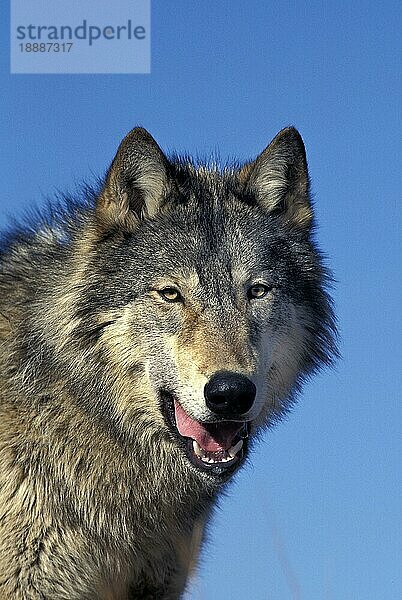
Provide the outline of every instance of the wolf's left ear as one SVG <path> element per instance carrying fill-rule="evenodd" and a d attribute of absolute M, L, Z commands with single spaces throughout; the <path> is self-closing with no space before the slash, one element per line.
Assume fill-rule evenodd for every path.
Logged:
<path fill-rule="evenodd" d="M 96 215 L 99 223 L 105 228 L 120 227 L 126 230 L 134 230 L 140 219 L 146 216 L 154 216 L 161 207 L 170 187 L 169 168 L 168 160 L 154 139 L 145 129 L 138 127 L 129 132 L 121 143 L 107 175 L 106 182 L 98 200 L 96 208 Z"/>
<path fill-rule="evenodd" d="M 306 156 L 303 140 L 295 128 L 291 127 L 281 130 L 266 149 L 251 163 L 245 165 L 239 172 L 240 181 L 245 184 L 246 190 L 256 196 L 257 202 L 270 213 L 280 216 L 289 227 L 303 231 L 308 231 L 312 225 L 313 214 L 309 194 L 309 181 Z"/>

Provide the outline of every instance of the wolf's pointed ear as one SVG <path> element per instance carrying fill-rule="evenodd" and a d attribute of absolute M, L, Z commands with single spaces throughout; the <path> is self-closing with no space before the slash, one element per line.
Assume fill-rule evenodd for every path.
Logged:
<path fill-rule="evenodd" d="M 133 129 L 122 141 L 108 173 L 105 185 L 99 197 L 96 208 L 96 216 L 101 226 L 107 228 L 118 226 L 126 230 L 134 230 L 140 219 L 145 216 L 154 216 L 161 207 L 169 189 L 170 179 L 168 174 L 169 164 L 167 159 L 152 136 L 145 129 L 137 127 Z"/>
<path fill-rule="evenodd" d="M 256 196 L 258 204 L 272 214 L 280 216 L 290 227 L 304 231 L 308 231 L 311 226 L 313 215 L 309 194 L 309 181 L 305 149 L 301 136 L 295 128 L 289 127 L 280 131 L 266 149 L 251 163 L 245 165 L 240 171 L 239 176 L 241 182 L 245 183 L 246 190 Z"/>

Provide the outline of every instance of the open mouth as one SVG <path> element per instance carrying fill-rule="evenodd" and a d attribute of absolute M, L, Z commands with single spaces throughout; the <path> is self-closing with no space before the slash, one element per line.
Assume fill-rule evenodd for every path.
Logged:
<path fill-rule="evenodd" d="M 161 394 L 163 416 L 170 430 L 186 454 L 191 463 L 200 470 L 208 472 L 212 475 L 227 477 L 236 469 L 244 458 L 247 448 L 247 440 L 249 428 L 249 422 L 227 421 L 219 421 L 208 423 L 195 420 L 187 414 L 174 395 L 164 390 Z"/>

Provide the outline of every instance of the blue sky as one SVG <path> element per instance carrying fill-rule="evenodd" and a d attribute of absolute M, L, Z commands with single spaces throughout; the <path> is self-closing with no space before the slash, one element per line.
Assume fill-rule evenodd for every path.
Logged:
<path fill-rule="evenodd" d="M 137 123 L 146 127 L 164 149 L 247 159 L 258 154 L 284 125 L 297 125 L 306 143 L 319 228 L 317 235 L 336 277 L 335 302 L 340 326 L 342 359 L 333 371 L 325 371 L 309 383 L 289 419 L 267 435 L 217 511 L 197 579 L 187 597 L 196 600 L 232 599 L 279 600 L 399 600 L 402 595 L 401 566 L 401 387 L 400 198 L 401 182 L 400 149 L 400 4 L 396 2 L 253 2 L 227 1 L 190 2 L 179 0 L 152 2 L 152 63 L 150 75 L 9 75 L 8 18 L 3 6 L 1 66 L 1 132 L 0 225 L 5 223 L 7 214 L 18 214 L 56 189 L 72 189 L 77 182 L 104 171 L 124 134 Z"/>

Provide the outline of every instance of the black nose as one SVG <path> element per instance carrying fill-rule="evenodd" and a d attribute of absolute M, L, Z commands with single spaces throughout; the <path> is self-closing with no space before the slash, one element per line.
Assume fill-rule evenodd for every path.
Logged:
<path fill-rule="evenodd" d="M 234 372 L 226 371 L 221 371 L 214 374 L 204 388 L 204 394 L 208 408 L 218 415 L 229 418 L 228 419 L 243 415 L 249 411 L 254 403 L 256 392 L 256 388 L 252 381 L 245 376 Z"/>

